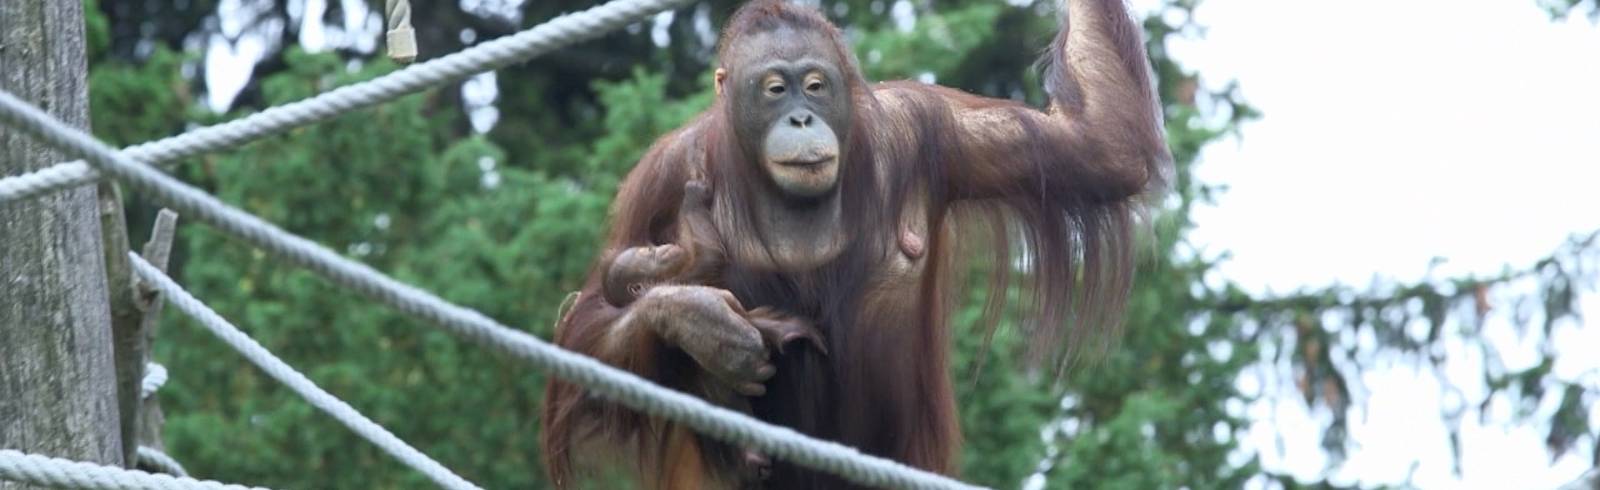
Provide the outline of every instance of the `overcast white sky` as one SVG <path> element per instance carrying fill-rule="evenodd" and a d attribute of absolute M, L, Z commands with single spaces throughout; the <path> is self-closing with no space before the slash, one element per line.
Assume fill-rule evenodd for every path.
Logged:
<path fill-rule="evenodd" d="M 1173 43 L 1173 54 L 1215 87 L 1236 79 L 1246 99 L 1265 113 L 1263 119 L 1246 127 L 1242 140 L 1213 145 L 1204 152 L 1200 178 L 1231 187 L 1216 206 L 1197 211 L 1193 240 L 1211 252 L 1232 251 L 1221 273 L 1255 293 L 1284 292 L 1339 282 L 1360 287 L 1378 280 L 1417 280 L 1436 256 L 1446 259 L 1434 276 L 1492 272 L 1525 267 L 1554 250 L 1570 234 L 1600 229 L 1600 28 L 1581 18 L 1555 23 L 1531 0 L 1205 0 L 1195 15 L 1206 35 Z M 1353 419 L 1351 459 L 1334 475 L 1344 483 L 1413 483 L 1423 488 L 1554 488 L 1588 468 L 1587 451 L 1552 462 L 1542 446 L 1543 427 L 1510 428 L 1510 407 L 1495 405 L 1482 425 L 1473 415 L 1463 424 L 1463 478 L 1453 475 L 1445 428 L 1440 421 L 1441 390 L 1434 373 L 1400 362 L 1363 376 L 1364 410 Z M 1321 419 L 1292 396 L 1247 407 L 1255 426 L 1245 438 L 1269 467 L 1312 479 L 1326 463 L 1316 442 Z M 1556 336 L 1562 359 L 1557 371 L 1571 376 L 1600 367 L 1600 329 L 1573 324 L 1560 328 Z M 1503 318 L 1490 324 L 1510 368 L 1531 360 L 1532 340 L 1517 336 Z M 1453 342 L 1446 374 L 1472 394 L 1482 358 Z M 1240 381 L 1243 387 L 1287 394 L 1289 383 L 1265 369 Z M 1600 302 L 1589 294 L 1586 311 L 1600 312 Z M 1516 292 L 1498 291 L 1501 300 Z"/>

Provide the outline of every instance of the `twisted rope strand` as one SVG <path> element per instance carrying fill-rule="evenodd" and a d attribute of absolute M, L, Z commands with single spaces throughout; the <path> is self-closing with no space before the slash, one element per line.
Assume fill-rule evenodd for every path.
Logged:
<path fill-rule="evenodd" d="M 145 370 L 145 374 L 141 381 L 141 400 L 150 398 L 168 379 L 168 373 L 164 366 L 157 363 L 151 362 L 146 364 Z"/>
<path fill-rule="evenodd" d="M 152 447 L 142 445 L 137 447 L 136 454 L 139 463 L 146 465 L 166 474 L 179 477 L 189 477 L 186 471 L 179 462 L 165 453 Z"/>
<path fill-rule="evenodd" d="M 29 484 L 58 488 L 104 490 L 136 489 L 141 490 L 267 490 L 260 487 L 248 487 L 163 474 L 155 474 L 144 472 L 19 452 L 15 450 L 0 450 L 0 479 Z"/>

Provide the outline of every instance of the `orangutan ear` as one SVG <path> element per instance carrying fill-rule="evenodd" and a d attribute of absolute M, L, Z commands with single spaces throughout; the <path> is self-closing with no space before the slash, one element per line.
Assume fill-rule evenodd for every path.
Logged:
<path fill-rule="evenodd" d="M 718 96 L 721 96 L 724 92 L 724 87 L 727 77 L 727 73 L 726 69 L 718 67 L 714 73 L 714 79 L 715 91 Z"/>

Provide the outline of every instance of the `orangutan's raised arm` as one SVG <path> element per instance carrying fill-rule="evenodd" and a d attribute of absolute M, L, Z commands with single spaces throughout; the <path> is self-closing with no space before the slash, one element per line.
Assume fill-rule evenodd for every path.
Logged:
<path fill-rule="evenodd" d="M 1103 339 L 1116 338 L 1135 268 L 1137 216 L 1162 187 L 1172 165 L 1140 29 L 1127 12 L 1123 0 L 1066 0 L 1063 27 L 1049 48 L 1044 85 L 1051 97 L 1044 111 L 1013 101 L 981 97 L 953 89 L 912 82 L 885 83 L 873 90 L 882 114 L 877 140 L 895 144 L 891 149 L 901 156 L 889 167 L 930 188 L 937 206 L 966 202 L 959 217 L 978 217 L 967 228 L 989 227 L 993 235 L 994 263 L 1011 263 L 1025 255 L 1037 329 L 1029 343 L 1036 356 L 1066 359 L 1072 352 L 1096 349 Z M 1004 298 L 1006 277 L 995 276 L 994 298 Z"/>
<path fill-rule="evenodd" d="M 1070 0 L 1062 29 L 1050 46 L 1044 83 L 1052 99 L 1044 112 L 1012 101 L 980 97 L 944 87 L 925 87 L 912 98 L 936 97 L 948 105 L 948 113 L 935 115 L 953 128 L 955 136 L 941 130 L 942 144 L 951 145 L 945 181 L 953 199 L 1017 197 L 1018 192 L 1064 194 L 1090 203 L 1125 200 L 1160 184 L 1171 158 L 1164 139 L 1161 116 L 1139 27 L 1130 17 L 1121 0 Z"/>

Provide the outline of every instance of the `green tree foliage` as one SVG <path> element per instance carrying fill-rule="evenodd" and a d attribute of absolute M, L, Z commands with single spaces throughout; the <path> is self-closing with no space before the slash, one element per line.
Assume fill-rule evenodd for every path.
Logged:
<path fill-rule="evenodd" d="M 653 140 L 710 104 L 711 31 L 737 2 L 714 0 L 675 13 L 666 47 L 652 44 L 652 22 L 499 73 L 499 122 L 488 135 L 471 132 L 455 89 L 424 93 L 256 142 L 241 149 L 175 163 L 178 175 L 255 214 L 453 301 L 548 339 L 562 301 L 578 286 L 595 255 L 618 182 Z M 1188 15 L 1153 15 L 1145 23 L 1177 164 L 1170 198 L 1154 213 L 1123 342 L 1095 362 L 1082 363 L 1060 375 L 1022 362 L 1016 315 L 1008 315 L 992 341 L 975 328 L 986 292 L 972 287 L 956 318 L 954 366 L 965 439 L 963 479 L 1013 489 L 1029 478 L 1045 478 L 1050 488 L 1233 488 L 1267 473 L 1237 443 L 1247 396 L 1234 387 L 1241 369 L 1266 357 L 1292 355 L 1292 368 L 1307 373 L 1306 401 L 1337 409 L 1326 447 L 1342 450 L 1342 417 L 1349 402 L 1344 375 L 1330 363 L 1341 328 L 1380 331 L 1384 349 L 1423 355 L 1437 337 L 1406 337 L 1407 321 L 1384 313 L 1419 301 L 1432 322 L 1486 281 L 1410 286 L 1363 294 L 1339 289 L 1271 299 L 1252 298 L 1213 277 L 1216 261 L 1185 241 L 1191 207 L 1208 201 L 1216 191 L 1192 179 L 1197 152 L 1255 115 L 1231 90 L 1208 92 L 1166 54 L 1165 39 L 1195 26 L 1168 22 Z M 198 226 L 183 226 L 174 267 L 182 284 L 327 389 L 468 479 L 493 488 L 545 487 L 536 441 L 544 374 L 419 324 Z M 427 482 L 316 411 L 177 314 L 169 314 L 156 342 L 156 357 L 173 375 L 160 394 L 169 418 L 165 436 L 170 452 L 203 477 L 287 488 L 413 488 Z M 197 55 L 183 41 L 214 28 L 205 16 L 214 3 L 141 0 L 99 6 L 89 20 L 94 130 L 115 144 L 128 145 L 305 97 L 396 69 L 382 58 L 348 49 L 312 54 L 296 49 L 292 29 L 280 33 L 286 49 L 263 61 L 235 109 L 219 116 L 198 107 Z M 1033 62 L 1058 25 L 1050 1 L 1018 2 L 838 0 L 819 5 L 844 27 L 870 79 L 929 78 L 974 92 L 1043 103 Z M 1595 394 L 1551 379 L 1547 369 L 1495 376 L 1501 392 L 1563 398 L 1551 447 L 1569 448 L 1594 436 L 1586 414 Z M 417 19 L 425 58 L 474 42 L 515 31 L 514 21 L 462 13 L 456 2 L 423 2 Z M 523 25 L 588 6 L 592 1 L 523 2 Z M 1579 276 L 1575 252 L 1539 278 Z M 154 210 L 134 200 L 129 219 L 137 234 Z M 1570 287 L 1543 296 L 1549 305 L 1570 305 Z M 1332 310 L 1360 312 L 1343 324 L 1321 322 Z M 1196 2 L 1171 0 L 1164 9 L 1185 14 Z M 252 21 L 290 18 L 282 5 Z M 139 11 L 171 14 L 141 21 Z"/>

